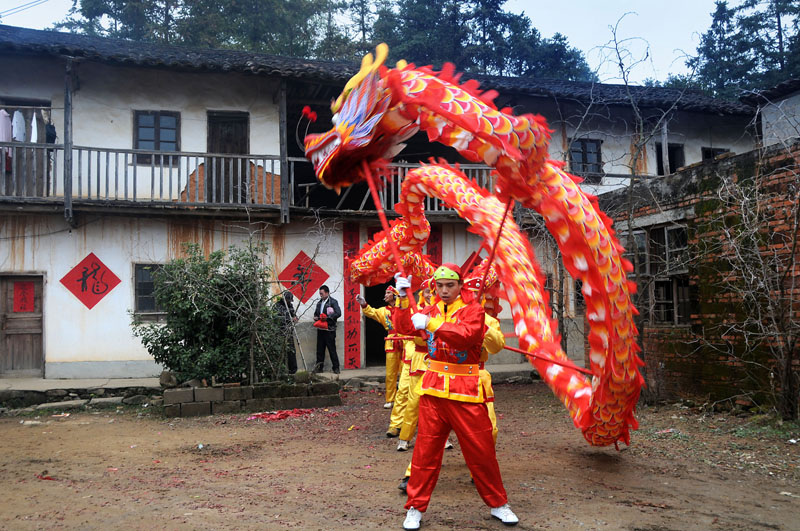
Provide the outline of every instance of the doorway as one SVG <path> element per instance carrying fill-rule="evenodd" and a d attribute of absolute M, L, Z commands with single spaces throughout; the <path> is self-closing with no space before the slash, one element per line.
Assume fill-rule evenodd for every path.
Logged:
<path fill-rule="evenodd" d="M 386 361 L 385 352 L 385 338 L 387 333 L 383 326 L 374 320 L 367 317 L 365 325 L 365 347 L 366 351 L 365 362 L 367 367 L 372 366 L 385 366 Z M 385 306 L 384 297 L 386 287 L 391 284 L 385 283 L 370 287 L 365 287 L 365 291 L 364 296 L 368 304 L 374 308 L 379 308 Z"/>
<path fill-rule="evenodd" d="M 0 377 L 43 377 L 43 326 L 42 299 L 43 277 L 38 275 L 24 276 L 0 276 Z"/>
<path fill-rule="evenodd" d="M 247 181 L 249 162 L 245 157 L 227 157 L 211 156 L 206 162 L 206 197 L 208 202 L 219 203 L 246 203 L 248 190 Z M 209 111 L 207 115 L 208 128 L 207 145 L 207 152 L 211 154 L 247 155 L 249 151 L 249 112 L 233 112 Z"/>

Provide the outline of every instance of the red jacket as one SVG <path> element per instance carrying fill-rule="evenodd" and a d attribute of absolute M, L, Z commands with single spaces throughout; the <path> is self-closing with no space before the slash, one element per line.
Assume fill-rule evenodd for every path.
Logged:
<path fill-rule="evenodd" d="M 473 301 L 468 302 L 460 298 L 446 306 L 442 300 L 419 311 L 431 317 L 427 326 L 428 342 L 427 369 L 421 383 L 421 393 L 459 401 L 472 402 L 484 402 L 488 394 L 480 382 L 479 373 L 481 365 L 481 350 L 483 342 L 485 326 L 483 306 Z M 407 298 L 401 298 L 400 307 L 393 316 L 395 329 L 400 333 L 406 335 L 418 335 L 413 325 Z"/>

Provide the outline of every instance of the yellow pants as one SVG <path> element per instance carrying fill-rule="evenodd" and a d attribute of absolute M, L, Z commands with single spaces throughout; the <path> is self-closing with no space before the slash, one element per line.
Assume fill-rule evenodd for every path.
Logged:
<path fill-rule="evenodd" d="M 398 352 L 394 350 L 386 351 L 386 357 L 385 402 L 394 402 L 398 384 L 398 376 L 400 372 L 400 366 L 403 362 L 403 351 Z"/>
<path fill-rule="evenodd" d="M 419 383 L 425 373 L 418 373 L 420 374 L 410 375 L 408 398 L 405 410 L 402 427 L 399 437 L 400 440 L 410 441 L 413 437 L 417 427 L 419 416 L 419 402 L 420 398 L 419 391 Z"/>
<path fill-rule="evenodd" d="M 394 404 L 391 413 L 389 428 L 395 428 L 400 429 L 403 424 L 405 412 L 408 400 L 410 379 L 409 370 L 410 364 L 406 363 L 402 363 L 402 367 L 398 387 L 394 399 Z"/>

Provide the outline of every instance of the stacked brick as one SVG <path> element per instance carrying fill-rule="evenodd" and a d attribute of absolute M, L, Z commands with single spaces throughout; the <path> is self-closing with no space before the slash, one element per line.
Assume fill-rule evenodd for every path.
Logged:
<path fill-rule="evenodd" d="M 169 417 L 185 417 L 222 414 L 269 411 L 301 408 L 306 409 L 328 407 L 341 405 L 338 383 L 334 382 L 307 384 L 283 384 L 269 383 L 250 386 L 222 387 L 204 387 L 171 389 L 164 391 L 164 414 Z"/>

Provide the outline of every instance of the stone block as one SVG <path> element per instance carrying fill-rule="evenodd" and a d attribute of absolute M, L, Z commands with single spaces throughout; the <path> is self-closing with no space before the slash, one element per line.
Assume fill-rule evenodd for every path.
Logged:
<path fill-rule="evenodd" d="M 253 398 L 254 387 L 250 386 L 244 386 L 240 387 L 234 387 L 224 388 L 224 401 L 239 400 L 248 400 Z"/>
<path fill-rule="evenodd" d="M 78 400 L 73 400 L 58 402 L 46 403 L 40 404 L 35 408 L 38 410 L 51 410 L 53 409 L 58 410 L 75 409 L 83 407 L 84 405 L 88 403 L 88 400 L 80 399 Z"/>
<path fill-rule="evenodd" d="M 212 402 L 212 414 L 216 415 L 219 414 L 236 413 L 241 411 L 241 402 L 238 400 L 232 400 L 230 401 Z"/>
<path fill-rule="evenodd" d="M 92 407 L 113 407 L 119 405 L 123 403 L 123 397 L 98 397 L 90 400 L 88 405 Z"/>
<path fill-rule="evenodd" d="M 198 402 L 202 402 L 206 401 L 210 402 L 217 401 L 224 401 L 224 389 L 220 387 L 215 388 L 194 388 L 194 400 Z"/>
<path fill-rule="evenodd" d="M 339 390 L 339 386 L 337 382 L 321 382 L 319 383 L 315 383 L 310 386 L 310 393 L 312 396 L 319 395 L 327 395 L 338 394 Z"/>
<path fill-rule="evenodd" d="M 149 399 L 146 395 L 132 395 L 134 396 L 127 397 L 123 399 L 123 403 L 127 405 L 139 405 L 147 403 Z"/>
<path fill-rule="evenodd" d="M 46 391 L 46 395 L 50 397 L 58 397 L 67 396 L 68 394 L 67 390 L 61 389 L 51 389 Z"/>
<path fill-rule="evenodd" d="M 282 384 L 280 387 L 278 397 L 295 397 L 308 396 L 309 392 L 309 386 L 305 384 Z"/>
<path fill-rule="evenodd" d="M 166 405 L 192 402 L 194 399 L 194 390 L 190 388 L 188 389 L 169 389 L 164 391 L 164 402 Z"/>
<path fill-rule="evenodd" d="M 266 383 L 264 384 L 259 384 L 253 387 L 253 398 L 257 399 L 268 398 L 273 398 L 278 396 L 281 388 L 281 384 L 271 383 Z"/>
<path fill-rule="evenodd" d="M 164 406 L 164 415 L 167 417 L 181 417 L 181 404 L 172 404 Z"/>
<path fill-rule="evenodd" d="M 244 409 L 248 411 L 255 412 L 271 411 L 275 409 L 275 401 L 278 399 L 268 398 L 253 398 L 245 401 L 244 405 Z"/>
<path fill-rule="evenodd" d="M 303 398 L 304 408 L 322 408 L 338 406 L 342 406 L 341 396 L 337 393 L 335 394 L 311 396 Z"/>
<path fill-rule="evenodd" d="M 191 402 L 187 403 L 181 403 L 181 416 L 183 417 L 202 416 L 211 414 L 211 402 Z"/>

